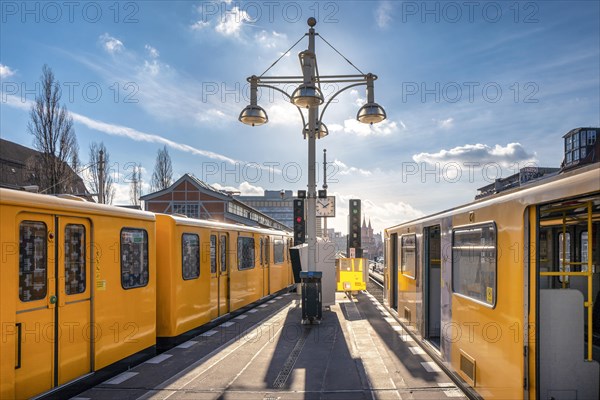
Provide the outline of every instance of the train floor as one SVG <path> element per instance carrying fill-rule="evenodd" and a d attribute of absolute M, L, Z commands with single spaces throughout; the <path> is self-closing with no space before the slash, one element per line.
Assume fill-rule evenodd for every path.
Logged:
<path fill-rule="evenodd" d="M 282 295 L 158 356 L 91 389 L 76 396 L 73 400 L 96 399 L 263 399 L 425 399 L 466 398 L 447 375 L 443 372 L 386 311 L 372 294 L 363 292 L 351 297 L 336 292 L 336 304 L 325 309 L 320 325 L 301 325 L 301 297 L 294 292 Z"/>

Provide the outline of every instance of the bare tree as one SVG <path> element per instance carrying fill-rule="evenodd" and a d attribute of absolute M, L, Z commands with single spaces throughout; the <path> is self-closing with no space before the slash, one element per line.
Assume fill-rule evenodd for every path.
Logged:
<path fill-rule="evenodd" d="M 140 205 L 140 198 L 142 194 L 142 184 L 141 169 L 141 165 L 135 165 L 134 163 L 132 177 L 130 183 L 130 196 L 131 204 L 138 206 Z"/>
<path fill-rule="evenodd" d="M 31 169 L 35 182 L 40 187 L 40 191 L 52 194 L 61 193 L 68 193 L 73 185 L 74 175 L 70 170 L 69 163 L 78 160 L 76 153 L 78 149 L 72 118 L 64 105 L 60 106 L 61 93 L 60 84 L 56 79 L 52 71 L 48 66 L 44 64 L 41 77 L 42 88 L 41 93 L 36 99 L 30 110 L 30 121 L 28 125 L 28 130 L 34 137 L 34 146 L 41 154 L 31 165 Z"/>
<path fill-rule="evenodd" d="M 172 164 L 170 156 L 167 149 L 166 144 L 163 149 L 159 149 L 158 152 L 154 169 L 151 182 L 151 187 L 153 191 L 157 191 L 168 188 L 171 184 L 172 180 Z"/>
<path fill-rule="evenodd" d="M 91 192 L 97 194 L 98 202 L 105 204 L 112 204 L 115 194 L 114 180 L 111 174 L 110 167 L 110 156 L 103 142 L 99 144 L 92 142 L 89 149 L 89 167 L 86 179 Z"/>

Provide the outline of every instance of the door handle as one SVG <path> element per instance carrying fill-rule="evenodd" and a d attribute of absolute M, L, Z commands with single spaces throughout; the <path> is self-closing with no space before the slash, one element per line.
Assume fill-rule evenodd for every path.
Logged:
<path fill-rule="evenodd" d="M 22 323 L 16 323 L 17 334 L 16 361 L 15 369 L 17 369 L 21 368 L 22 343 Z"/>

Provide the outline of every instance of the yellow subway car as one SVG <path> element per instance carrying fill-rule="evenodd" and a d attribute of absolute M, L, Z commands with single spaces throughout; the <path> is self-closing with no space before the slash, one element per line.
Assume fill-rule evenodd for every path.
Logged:
<path fill-rule="evenodd" d="M 145 354 L 153 354 L 156 341 L 156 311 L 155 216 L 150 213 L 101 205 L 78 200 L 0 189 L 0 240 L 2 248 L 0 266 L 0 319 L 2 334 L 0 345 L 0 399 L 32 397 L 58 388 L 119 361 L 133 360 Z"/>
<path fill-rule="evenodd" d="M 386 256 L 384 302 L 428 352 L 474 396 L 489 399 L 595 399 L 600 398 L 600 211 L 600 164 L 596 163 L 485 198 L 463 206 L 388 228 L 385 232 Z"/>
<path fill-rule="evenodd" d="M 287 288 L 293 282 L 288 252 L 290 233 L 211 221 L 193 219 L 177 216 L 157 214 L 157 255 L 158 265 L 157 310 L 157 336 L 168 341 L 177 341 L 177 337 L 202 326 L 217 318 L 246 306 L 266 296 Z"/>

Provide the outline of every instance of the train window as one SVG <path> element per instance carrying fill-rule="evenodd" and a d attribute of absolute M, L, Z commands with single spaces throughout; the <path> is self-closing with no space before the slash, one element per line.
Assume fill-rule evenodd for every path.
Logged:
<path fill-rule="evenodd" d="M 47 227 L 43 222 L 33 221 L 24 221 L 20 224 L 19 235 L 19 297 L 21 301 L 26 302 L 38 300 L 45 298 L 47 291 Z"/>
<path fill-rule="evenodd" d="M 199 234 L 183 233 L 182 238 L 182 276 L 184 280 L 197 279 L 200 275 L 200 243 Z"/>
<path fill-rule="evenodd" d="M 72 295 L 82 293 L 86 291 L 86 236 L 85 227 L 81 225 L 68 224 L 65 228 L 64 252 L 65 284 L 65 294 Z"/>
<path fill-rule="evenodd" d="M 588 231 L 583 231 L 585 232 L 581 232 L 581 255 L 580 259 L 582 263 L 581 266 L 581 272 L 587 272 L 588 270 Z"/>
<path fill-rule="evenodd" d="M 227 237 L 226 235 L 221 235 L 220 238 L 220 250 L 221 272 L 227 272 Z"/>
<path fill-rule="evenodd" d="M 263 265 L 264 253 L 264 243 L 263 238 L 260 238 L 259 245 L 259 249 L 260 253 L 259 260 L 260 264 Z"/>
<path fill-rule="evenodd" d="M 280 264 L 284 262 L 284 244 L 283 240 L 279 239 L 275 239 L 273 243 L 274 257 L 274 263 L 276 264 Z"/>
<path fill-rule="evenodd" d="M 149 280 L 148 251 L 148 236 L 146 231 L 141 229 L 127 228 L 121 229 L 121 241 L 120 245 L 121 261 L 121 279 L 122 287 L 126 289 L 146 286 Z"/>
<path fill-rule="evenodd" d="M 255 243 L 254 238 L 250 237 L 238 237 L 238 269 L 240 270 L 251 269 L 255 267 Z"/>
<path fill-rule="evenodd" d="M 210 238 L 210 270 L 213 274 L 217 272 L 217 236 L 215 235 L 211 235 Z"/>
<path fill-rule="evenodd" d="M 459 294 L 491 306 L 495 306 L 496 300 L 497 253 L 496 246 L 496 227 L 493 222 L 479 225 L 459 228 L 453 230 L 452 241 L 452 283 L 454 293 Z"/>
<path fill-rule="evenodd" d="M 416 234 L 411 234 L 409 235 L 404 235 L 400 237 L 401 245 L 401 272 L 405 275 L 410 277 L 414 279 L 416 278 Z"/>
<path fill-rule="evenodd" d="M 558 235 L 558 256 L 559 271 L 564 272 L 570 272 L 571 250 L 571 237 L 570 232 L 566 232 L 566 236 L 562 236 L 564 235 L 561 231 Z M 569 276 L 559 276 L 558 280 L 561 284 L 564 279 L 568 284 L 569 280 Z"/>

